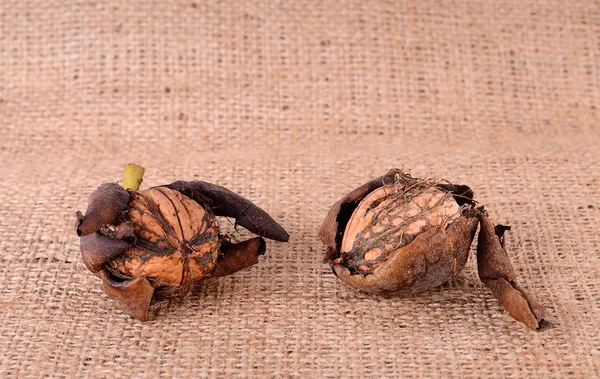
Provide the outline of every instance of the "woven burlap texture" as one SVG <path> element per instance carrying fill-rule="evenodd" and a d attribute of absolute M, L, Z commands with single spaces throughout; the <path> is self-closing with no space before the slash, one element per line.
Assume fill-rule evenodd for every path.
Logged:
<path fill-rule="evenodd" d="M 596 1 L 337 1 L 43 1 L 2 0 L 0 11 L 0 377 L 32 376 L 321 377 L 596 377 L 600 375 L 600 117 L 600 3 Z M 436 177 L 470 185 L 495 221 L 513 226 L 506 243 L 523 285 L 546 306 L 554 328 L 536 334 L 510 318 L 477 277 L 473 253 L 461 276 L 440 288 L 408 299 L 376 297 L 356 291 L 337 280 L 322 260 L 324 249 L 316 233 L 330 206 L 346 192 L 394 167 L 402 167 L 415 176 Z M 85 209 L 88 194 L 102 182 L 120 180 L 122 164 L 134 161 L 146 167 L 145 187 L 196 178 L 226 186 L 257 203 L 283 225 L 292 235 L 289 244 L 271 242 L 259 265 L 231 276 L 207 281 L 180 300 L 162 301 L 153 307 L 154 320 L 142 323 L 128 317 L 103 293 L 99 279 L 85 269 L 74 230 L 74 211 Z"/>

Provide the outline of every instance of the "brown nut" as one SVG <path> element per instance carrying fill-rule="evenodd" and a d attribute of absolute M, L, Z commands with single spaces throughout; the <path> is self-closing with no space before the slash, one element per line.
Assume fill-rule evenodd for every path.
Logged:
<path fill-rule="evenodd" d="M 173 287 L 186 287 L 190 282 L 205 277 L 214 267 L 218 258 L 220 241 L 218 234 L 218 226 L 215 216 L 196 202 L 176 191 L 163 187 L 157 187 L 138 192 L 132 192 L 127 214 L 122 221 L 132 227 L 137 238 L 137 243 L 106 263 L 106 269 L 116 277 L 124 279 L 143 277 L 157 285 Z"/>
<path fill-rule="evenodd" d="M 91 196 L 85 218 L 77 211 L 77 228 L 83 260 L 87 268 L 102 279 L 105 292 L 119 304 L 123 310 L 136 319 L 147 320 L 149 306 L 156 290 L 173 292 L 188 289 L 192 283 L 207 277 L 228 275 L 258 263 L 258 256 L 265 254 L 266 246 L 262 236 L 281 241 L 288 241 L 289 234 L 264 211 L 246 199 L 220 186 L 199 181 L 191 182 L 179 181 L 168 185 L 155 187 L 142 191 L 119 189 L 117 185 L 104 184 Z M 236 243 L 231 242 L 230 236 L 220 234 L 219 226 L 215 216 L 235 217 L 236 223 L 258 234 L 258 237 Z"/>
<path fill-rule="evenodd" d="M 515 279 L 517 274 L 510 261 L 504 245 L 504 232 L 511 227 L 491 223 L 483 207 L 475 208 L 472 191 L 470 187 L 414 178 L 400 170 L 394 169 L 387 174 L 357 188 L 335 203 L 327 215 L 319 233 L 320 240 L 327 246 L 325 260 L 340 279 L 351 286 L 368 292 L 385 295 L 409 295 L 425 291 L 440 285 L 456 276 L 465 265 L 478 224 L 481 223 L 477 249 L 478 274 L 481 280 L 515 320 L 522 322 L 535 331 L 551 325 L 544 320 L 545 308 L 519 286 Z"/>
<path fill-rule="evenodd" d="M 340 279 L 353 287 L 372 293 L 383 294 L 408 295 L 425 291 L 440 285 L 454 277 L 465 265 L 478 223 L 478 219 L 469 201 L 462 208 L 454 196 L 464 196 L 439 186 L 437 182 L 418 179 L 397 170 L 393 170 L 386 175 L 368 183 L 349 194 L 334 205 L 320 231 L 321 240 L 328 246 L 326 260 Z M 464 193 L 469 187 L 461 187 Z"/>

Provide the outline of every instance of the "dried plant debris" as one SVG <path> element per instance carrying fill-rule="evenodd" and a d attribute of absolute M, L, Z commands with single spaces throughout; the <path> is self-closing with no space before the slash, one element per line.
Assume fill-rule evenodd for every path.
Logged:
<path fill-rule="evenodd" d="M 208 277 L 228 275 L 258 263 L 258 256 L 265 254 L 266 246 L 263 237 L 287 243 L 289 234 L 264 211 L 246 199 L 220 186 L 200 181 L 186 182 L 180 181 L 139 191 L 144 168 L 136 165 L 126 165 L 123 181 L 125 188 L 113 183 L 103 184 L 90 195 L 85 217 L 78 211 L 76 229 L 85 266 L 102 280 L 105 292 L 119 304 L 123 310 L 136 319 L 144 321 L 148 319 L 148 311 L 153 295 L 159 292 L 183 291 L 189 289 L 191 284 Z M 216 216 L 234 217 L 237 224 L 260 236 L 234 244 L 229 236 L 221 234 Z"/>
<path fill-rule="evenodd" d="M 515 281 L 516 273 L 504 248 L 504 232 L 510 228 L 501 225 L 493 226 L 482 206 L 478 207 L 473 199 L 473 191 L 467 186 L 414 178 L 401 170 L 393 169 L 387 174 L 358 187 L 334 204 L 327 215 L 318 235 L 327 248 L 324 260 L 330 264 L 336 276 L 349 285 L 367 292 L 384 295 L 410 295 L 429 290 L 454 278 L 465 266 L 478 225 L 481 225 L 478 241 L 477 256 L 479 276 L 512 317 L 535 330 L 539 329 L 543 319 L 544 308 L 520 288 Z"/>

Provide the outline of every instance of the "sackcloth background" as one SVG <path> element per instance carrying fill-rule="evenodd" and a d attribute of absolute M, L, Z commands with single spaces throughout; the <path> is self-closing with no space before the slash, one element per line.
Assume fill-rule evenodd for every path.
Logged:
<path fill-rule="evenodd" d="M 159 375 L 181 377 L 592 377 L 600 376 L 600 26 L 600 1 L 360 1 L 356 0 L 294 1 L 40 1 L 2 0 L 0 6 L 0 377 L 154 377 Z M 496 221 L 514 226 L 506 241 L 522 284 L 548 308 L 553 329 L 535 333 L 511 319 L 477 278 L 474 256 L 457 279 L 418 297 L 386 299 L 361 293 L 341 283 L 322 262 L 323 247 L 316 233 L 329 207 L 344 193 L 394 167 L 402 167 L 414 175 L 441 178 L 470 185 Z M 85 209 L 88 194 L 102 182 L 120 180 L 122 166 L 132 160 L 146 166 L 145 186 L 159 185 L 179 179 L 200 179 L 226 186 L 262 206 L 293 235 L 289 244 L 271 242 L 259 265 L 229 277 L 208 280 L 180 300 L 163 301 L 153 306 L 153 321 L 142 323 L 125 316 L 103 292 L 99 280 L 83 266 L 74 229 L 74 211 Z"/>

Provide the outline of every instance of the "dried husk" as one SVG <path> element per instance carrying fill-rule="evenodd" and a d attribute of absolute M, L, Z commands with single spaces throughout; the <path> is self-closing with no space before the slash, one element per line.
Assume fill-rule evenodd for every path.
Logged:
<path fill-rule="evenodd" d="M 249 231 L 263 237 L 277 241 L 286 242 L 289 240 L 289 235 L 282 226 L 277 223 L 270 215 L 247 199 L 221 186 L 202 181 L 176 181 L 164 187 L 177 191 L 211 210 L 216 216 L 220 216 L 234 218 L 238 224 L 245 228 Z"/>
<path fill-rule="evenodd" d="M 95 232 L 100 229 L 103 225 L 108 224 L 116 220 L 125 209 L 129 201 L 129 193 L 119 185 L 115 183 L 104 183 L 97 188 L 88 198 L 88 206 L 85 216 L 78 212 L 77 213 L 76 231 L 78 236 L 85 236 Z"/>
<path fill-rule="evenodd" d="M 514 319 L 524 324 L 533 330 L 537 330 L 544 326 L 549 326 L 548 322 L 544 322 L 545 308 L 519 286 L 516 281 L 517 274 L 505 249 L 504 242 L 504 232 L 510 228 L 499 225 L 495 226 L 489 219 L 485 212 L 480 212 L 479 216 L 481 224 L 478 240 L 477 252 L 478 272 L 481 281 L 489 287 L 493 294 Z"/>

